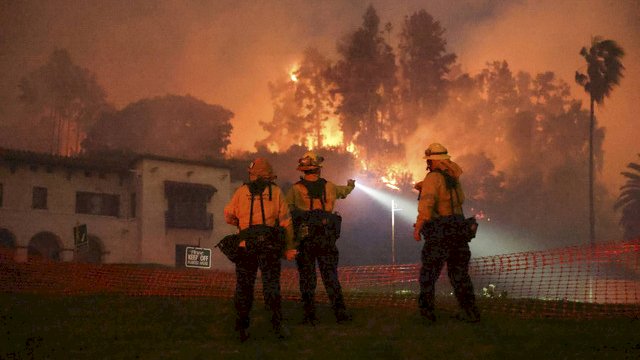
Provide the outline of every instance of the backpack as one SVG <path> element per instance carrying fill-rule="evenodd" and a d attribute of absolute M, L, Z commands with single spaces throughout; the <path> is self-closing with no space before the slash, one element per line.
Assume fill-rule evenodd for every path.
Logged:
<path fill-rule="evenodd" d="M 460 214 L 455 214 L 438 218 L 425 224 L 421 232 L 426 239 L 434 236 L 452 239 L 454 243 L 466 243 L 471 241 L 476 235 L 478 224 L 475 217 L 464 218 L 464 213 Z M 458 180 L 444 171 L 440 170 L 432 170 L 444 176 L 446 187 L 450 194 L 450 201 L 452 212 L 454 208 L 453 201 L 453 194 L 458 195 L 456 188 L 458 184 Z"/>
<path fill-rule="evenodd" d="M 292 215 L 296 236 L 303 242 L 328 242 L 324 245 L 334 246 L 335 242 L 340 236 L 342 217 L 337 213 L 333 213 L 325 211 L 326 194 L 326 180 L 322 178 L 316 181 L 308 181 L 302 178 L 298 183 L 306 187 L 311 201 L 309 210 L 301 210 L 297 209 L 292 211 Z M 313 209 L 313 199 L 318 199 L 321 204 L 321 209 Z"/>

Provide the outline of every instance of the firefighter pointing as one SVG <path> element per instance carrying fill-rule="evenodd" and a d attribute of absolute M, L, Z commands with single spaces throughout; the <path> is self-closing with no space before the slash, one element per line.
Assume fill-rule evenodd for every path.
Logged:
<path fill-rule="evenodd" d="M 313 325 L 318 321 L 315 310 L 316 266 L 317 261 L 325 288 L 338 324 L 352 319 L 346 309 L 337 270 L 340 255 L 335 243 L 340 234 L 341 218 L 334 210 L 336 199 L 345 199 L 355 187 L 355 180 L 349 180 L 346 186 L 339 186 L 321 177 L 322 162 L 324 158 L 309 150 L 299 160 L 297 170 L 302 171 L 304 175 L 287 193 L 286 199 L 292 214 L 296 236 L 296 240 L 299 244 L 296 259 L 299 275 L 299 283 L 304 312 L 303 323 Z"/>
<path fill-rule="evenodd" d="M 471 280 L 468 269 L 471 254 L 468 242 L 470 238 L 461 237 L 451 230 L 464 218 L 462 207 L 464 199 L 464 193 L 459 181 L 459 177 L 462 173 L 462 169 L 450 159 L 447 149 L 439 143 L 433 143 L 426 149 L 424 158 L 427 162 L 428 173 L 418 187 L 420 194 L 417 217 L 414 232 L 415 241 L 421 241 L 421 234 L 425 240 L 421 255 L 422 264 L 419 279 L 420 285 L 419 306 L 421 315 L 427 322 L 434 322 L 436 318 L 434 312 L 435 284 L 446 261 L 448 275 L 454 289 L 454 292 L 462 311 L 458 316 L 462 321 L 477 322 L 480 318 L 479 312 L 475 304 L 475 297 Z"/>

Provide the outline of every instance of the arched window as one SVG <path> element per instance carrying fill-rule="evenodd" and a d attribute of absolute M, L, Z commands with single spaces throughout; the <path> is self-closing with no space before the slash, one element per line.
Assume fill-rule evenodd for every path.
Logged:
<path fill-rule="evenodd" d="M 48 232 L 42 232 L 35 235 L 30 241 L 28 247 L 28 257 L 29 261 L 39 260 L 50 261 L 60 261 L 60 242 L 59 237 L 52 233 Z"/>
<path fill-rule="evenodd" d="M 14 259 L 16 243 L 15 242 L 15 237 L 10 231 L 6 229 L 0 228 L 0 262 L 7 261 L 11 261 Z"/>

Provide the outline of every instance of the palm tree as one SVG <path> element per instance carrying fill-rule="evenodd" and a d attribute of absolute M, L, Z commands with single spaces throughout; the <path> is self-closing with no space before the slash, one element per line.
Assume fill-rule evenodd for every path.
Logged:
<path fill-rule="evenodd" d="M 587 63 L 587 74 L 576 72 L 575 79 L 578 84 L 584 87 L 585 91 L 590 94 L 590 115 L 589 148 L 589 200 L 590 244 L 593 245 L 595 241 L 594 184 L 594 133 L 595 123 L 594 104 L 603 105 L 605 97 L 609 97 L 612 90 L 615 85 L 619 85 L 624 67 L 620 60 L 624 55 L 624 51 L 614 40 L 604 40 L 597 36 L 592 39 L 592 43 L 590 48 L 583 47 L 579 54 L 584 57 Z"/>
<path fill-rule="evenodd" d="M 628 178 L 627 179 L 626 183 L 620 188 L 621 192 L 619 197 L 614 205 L 615 210 L 622 208 L 622 216 L 620 222 L 624 229 L 624 239 L 631 239 L 640 235 L 640 163 L 629 163 L 627 167 L 631 170 L 620 173 Z"/>

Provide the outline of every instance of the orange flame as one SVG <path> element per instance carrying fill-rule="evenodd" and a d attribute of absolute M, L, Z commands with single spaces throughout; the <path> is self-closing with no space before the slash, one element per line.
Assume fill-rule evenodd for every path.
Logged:
<path fill-rule="evenodd" d="M 300 65 L 296 64 L 292 66 L 289 72 L 289 77 L 291 81 L 295 83 L 298 82 L 299 78 L 298 80 L 297 72 L 299 71 L 299 66 Z"/>
<path fill-rule="evenodd" d="M 393 190 L 399 190 L 401 189 L 397 186 L 398 182 L 396 178 L 390 178 L 386 176 L 382 176 L 380 179 L 384 184 L 384 185 Z"/>

